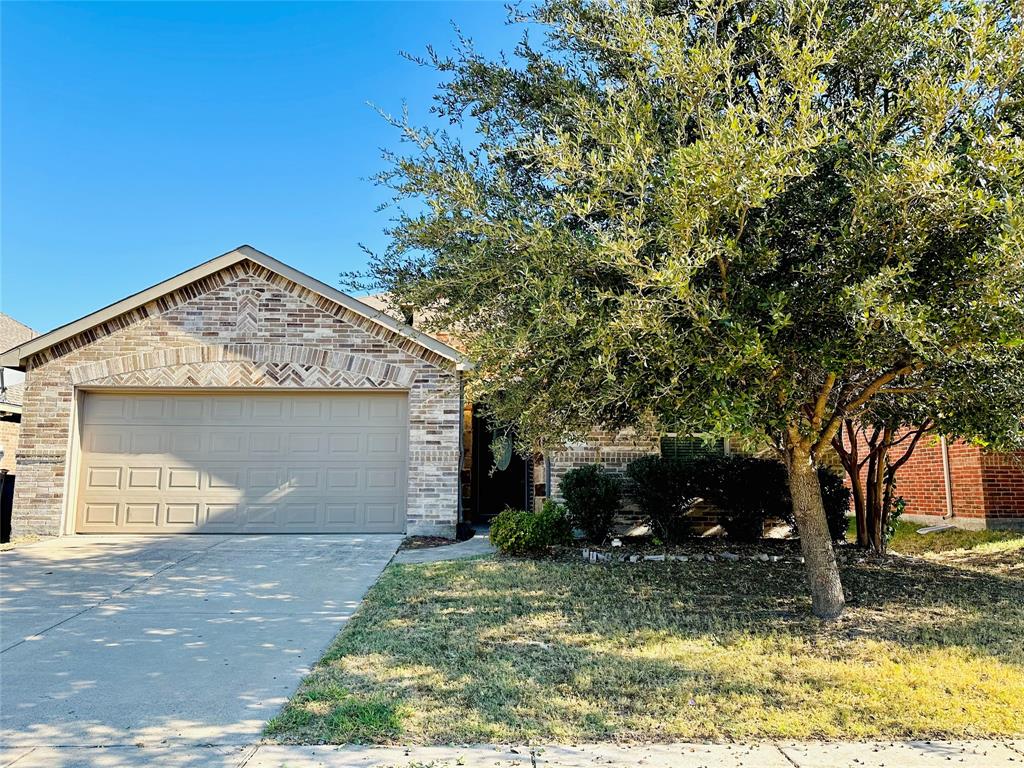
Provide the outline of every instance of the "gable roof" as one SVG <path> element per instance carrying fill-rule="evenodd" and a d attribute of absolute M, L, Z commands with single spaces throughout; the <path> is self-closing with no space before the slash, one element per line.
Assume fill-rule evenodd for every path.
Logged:
<path fill-rule="evenodd" d="M 245 260 L 253 262 L 379 325 L 383 328 L 409 339 L 423 348 L 455 363 L 460 370 L 471 367 L 463 354 L 437 339 L 397 320 L 379 309 L 370 306 L 291 267 L 248 245 L 242 245 L 235 249 L 88 315 L 44 334 L 28 340 L 0 354 L 0 365 L 15 368 L 23 367 L 28 358 L 59 343 L 183 287 Z"/>

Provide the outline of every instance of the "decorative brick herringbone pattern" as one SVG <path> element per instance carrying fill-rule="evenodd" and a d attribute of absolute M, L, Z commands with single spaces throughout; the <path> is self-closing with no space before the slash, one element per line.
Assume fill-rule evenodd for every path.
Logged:
<path fill-rule="evenodd" d="M 256 387 L 311 388 L 324 389 L 359 389 L 400 388 L 396 382 L 324 368 L 284 363 L 219 362 L 192 364 L 130 372 L 90 381 L 89 385 L 128 387 L 195 387 L 199 388 Z"/>
<path fill-rule="evenodd" d="M 293 364 L 287 371 L 281 367 L 282 379 L 268 381 L 283 387 L 286 379 L 296 385 L 303 385 L 304 371 L 321 371 L 312 375 L 318 383 L 306 382 L 306 386 L 324 386 L 323 381 L 336 381 L 338 386 L 411 387 L 416 370 L 368 356 L 326 349 L 312 345 L 235 343 L 220 345 L 199 345 L 165 348 L 105 359 L 76 366 L 69 370 L 73 384 L 97 384 L 130 383 L 136 386 L 167 386 L 163 382 L 175 378 L 174 372 L 159 373 L 160 369 L 181 369 L 200 364 L 229 363 L 245 363 L 258 368 L 264 363 Z M 328 374 L 323 371 L 336 371 L 338 375 Z M 352 386 L 346 382 L 360 382 Z"/>
<path fill-rule="evenodd" d="M 259 326 L 259 294 L 254 291 L 239 291 L 237 295 L 237 332 L 244 335 L 255 334 Z"/>

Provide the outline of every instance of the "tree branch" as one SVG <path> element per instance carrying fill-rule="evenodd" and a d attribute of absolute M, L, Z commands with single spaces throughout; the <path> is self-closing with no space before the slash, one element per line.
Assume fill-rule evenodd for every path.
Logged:
<path fill-rule="evenodd" d="M 819 447 L 829 442 L 841 424 L 843 418 L 847 417 L 877 394 L 886 384 L 895 379 L 920 370 L 924 365 L 919 362 L 913 362 L 889 370 L 877 377 L 871 382 L 850 402 L 844 406 L 838 405 L 831 418 L 820 434 L 811 451 L 817 454 Z"/>

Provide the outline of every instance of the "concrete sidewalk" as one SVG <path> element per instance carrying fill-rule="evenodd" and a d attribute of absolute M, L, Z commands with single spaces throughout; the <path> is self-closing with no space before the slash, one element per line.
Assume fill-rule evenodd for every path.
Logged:
<path fill-rule="evenodd" d="M 19 768 L 135 767 L 144 766 L 247 768 L 530 768 L 545 766 L 564 768 L 738 768 L 937 768 L 944 765 L 960 768 L 1022 768 L 1024 764 L 1024 740 L 995 741 L 920 742 L 705 744 L 677 744 L 634 746 L 602 745 L 556 746 L 541 748 L 497 746 L 433 747 L 278 746 L 265 745 L 176 748 L 147 747 L 47 748 L 0 750 L 0 766 Z"/>
<path fill-rule="evenodd" d="M 490 543 L 487 532 L 478 532 L 475 536 L 468 540 L 440 546 L 420 549 L 402 550 L 395 555 L 393 562 L 407 564 L 416 564 L 465 559 L 494 553 L 497 549 Z"/>

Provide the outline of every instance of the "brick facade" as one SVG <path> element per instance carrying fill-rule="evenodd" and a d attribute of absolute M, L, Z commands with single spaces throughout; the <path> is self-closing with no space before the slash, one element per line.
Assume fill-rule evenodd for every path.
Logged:
<path fill-rule="evenodd" d="M 414 534 L 453 535 L 458 513 L 461 414 L 460 379 L 452 361 L 262 266 L 246 259 L 44 350 L 28 360 L 21 442 L 18 454 L 14 533 L 61 534 L 66 468 L 76 387 L 101 388 L 233 388 L 401 389 L 409 391 L 409 463 L 407 497 L 407 531 Z"/>
<path fill-rule="evenodd" d="M 949 466 L 952 495 L 953 517 L 950 522 L 972 528 L 991 527 L 1024 527 L 1024 453 L 998 453 L 960 441 L 950 441 L 948 445 Z M 896 477 L 896 494 L 903 497 L 907 504 L 905 514 L 914 518 L 941 519 L 948 514 L 942 447 L 939 437 L 928 436 L 922 439 L 909 459 L 900 469 Z M 897 446 L 893 452 L 896 458 L 902 455 L 902 446 Z M 860 450 L 862 456 L 866 454 L 867 448 L 861 443 Z"/>
<path fill-rule="evenodd" d="M 5 469 L 12 473 L 15 472 L 16 455 L 19 439 L 20 424 L 16 421 L 8 419 L 0 419 L 0 446 L 2 446 L 5 454 L 0 462 L 0 469 Z"/>
<path fill-rule="evenodd" d="M 625 430 L 617 433 L 595 428 L 588 436 L 586 442 L 570 443 L 563 448 L 550 452 L 547 458 L 550 483 L 549 496 L 560 501 L 559 487 L 561 480 L 570 469 L 590 464 L 601 464 L 609 470 L 622 473 L 631 461 L 643 456 L 660 453 L 660 441 L 656 435 L 645 435 L 632 430 Z"/>

